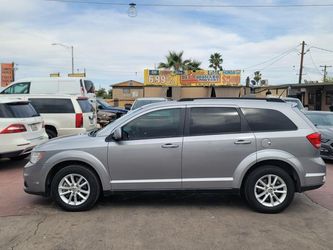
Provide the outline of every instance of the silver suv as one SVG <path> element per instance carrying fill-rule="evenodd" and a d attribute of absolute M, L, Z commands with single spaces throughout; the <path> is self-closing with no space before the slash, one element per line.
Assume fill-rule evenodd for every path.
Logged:
<path fill-rule="evenodd" d="M 317 188 L 323 185 L 325 181 L 326 166 L 320 156 L 320 135 L 314 125 L 296 108 L 279 99 L 265 99 L 261 100 L 251 99 L 192 99 L 180 101 L 156 103 L 140 108 L 127 115 L 123 116 L 103 129 L 86 134 L 55 139 L 35 148 L 32 152 L 30 162 L 24 167 L 25 191 L 34 194 L 51 195 L 58 205 L 65 210 L 77 211 L 90 209 L 96 202 L 101 194 L 113 191 L 185 190 L 233 190 L 241 194 L 251 207 L 259 212 L 274 213 L 282 211 L 292 202 L 294 193 Z"/>

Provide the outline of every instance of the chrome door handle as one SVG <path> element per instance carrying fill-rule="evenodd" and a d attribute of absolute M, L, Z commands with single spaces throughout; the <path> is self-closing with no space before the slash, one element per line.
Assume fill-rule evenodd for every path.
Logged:
<path fill-rule="evenodd" d="M 247 140 L 243 140 L 241 139 L 236 141 L 235 140 L 234 144 L 251 144 L 251 141 Z"/>
<path fill-rule="evenodd" d="M 163 145 L 160 147 L 165 148 L 178 148 L 179 146 L 180 145 L 169 143 Z"/>

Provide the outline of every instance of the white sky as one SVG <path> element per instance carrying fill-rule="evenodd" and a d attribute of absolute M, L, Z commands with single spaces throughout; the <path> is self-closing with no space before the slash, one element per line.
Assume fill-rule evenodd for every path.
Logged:
<path fill-rule="evenodd" d="M 310 46 L 315 46 L 333 50 L 333 7 L 283 8 L 224 8 L 213 8 L 201 9 L 191 8 L 147 7 L 139 6 L 140 3 L 152 3 L 239 4 L 333 3 L 333 1 L 215 1 L 195 0 L 191 1 L 161 0 L 134 1 L 138 4 L 138 16 L 134 18 L 127 17 L 127 6 L 73 4 L 35 0 L 0 0 L 0 62 L 13 62 L 17 63 L 16 79 L 26 77 L 47 76 L 52 72 L 61 72 L 63 76 L 71 71 L 70 50 L 50 44 L 57 42 L 75 46 L 75 68 L 86 69 L 88 76 L 95 82 L 96 86 L 106 87 L 111 84 L 131 79 L 143 81 L 143 68 L 152 68 L 164 59 L 169 50 L 184 51 L 184 57 L 202 61 L 202 68 L 208 68 L 208 59 L 211 53 L 219 52 L 224 56 L 223 69 L 242 69 L 242 84 L 247 75 L 252 76 L 255 70 L 261 70 L 264 79 L 268 79 L 270 84 L 297 83 L 298 76 L 300 43 L 304 40 L 309 45 L 305 48 L 310 50 L 305 56 L 304 80 L 319 80 L 323 78 L 319 65 L 333 65 L 333 53 L 321 51 Z M 254 67 L 249 67 L 268 60 L 291 48 L 290 53 L 279 60 L 272 60 Z M 333 72 L 333 68 L 329 68 L 329 73 Z M 110 0 L 103 2 L 116 2 Z"/>

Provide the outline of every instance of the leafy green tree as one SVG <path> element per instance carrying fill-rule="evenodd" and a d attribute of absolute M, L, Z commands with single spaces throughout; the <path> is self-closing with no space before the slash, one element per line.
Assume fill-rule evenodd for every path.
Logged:
<path fill-rule="evenodd" d="M 107 92 L 106 92 L 105 88 L 101 88 L 97 90 L 96 95 L 98 97 L 105 98 L 107 96 Z"/>
<path fill-rule="evenodd" d="M 222 65 L 223 61 L 222 55 L 219 53 L 213 53 L 215 54 L 211 54 L 209 61 L 210 64 L 209 67 L 214 69 L 215 71 L 219 70 L 222 71 L 223 69 Z"/>

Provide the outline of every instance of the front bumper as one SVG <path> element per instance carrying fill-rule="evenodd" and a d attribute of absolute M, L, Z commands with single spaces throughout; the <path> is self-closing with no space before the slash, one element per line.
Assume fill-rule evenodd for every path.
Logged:
<path fill-rule="evenodd" d="M 24 191 L 27 193 L 31 194 L 46 195 L 45 188 L 45 184 L 42 180 L 44 179 L 42 178 L 41 177 L 41 168 L 43 167 L 37 164 L 33 164 L 29 161 L 24 167 L 23 173 L 24 183 Z"/>

